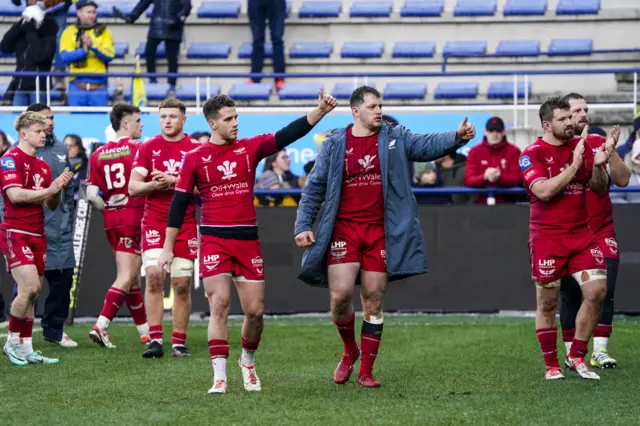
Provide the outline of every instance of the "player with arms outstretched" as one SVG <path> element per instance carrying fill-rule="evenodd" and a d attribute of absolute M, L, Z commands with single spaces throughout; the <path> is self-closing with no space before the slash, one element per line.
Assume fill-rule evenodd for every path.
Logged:
<path fill-rule="evenodd" d="M 57 364 L 59 360 L 42 356 L 41 351 L 34 351 L 32 345 L 32 332 L 35 302 L 42 285 L 46 256 L 45 219 L 42 205 L 43 201 L 49 209 L 54 210 L 60 205 L 62 189 L 67 186 L 73 177 L 72 173 L 66 170 L 52 182 L 50 165 L 36 157 L 36 151 L 45 145 L 47 120 L 36 112 L 24 112 L 16 119 L 15 126 L 19 139 L 18 145 L 7 152 L 0 161 L 0 181 L 4 205 L 4 221 L 0 226 L 0 247 L 4 255 L 8 270 L 17 284 L 17 294 L 12 303 L 8 328 L 8 337 L 3 349 L 12 364 L 23 366 L 29 364 Z"/>
<path fill-rule="evenodd" d="M 143 125 L 140 115 L 140 109 L 132 105 L 122 103 L 114 106 L 110 114 L 110 120 L 113 128 L 116 132 L 116 140 L 107 143 L 96 150 L 90 157 L 90 166 L 87 184 L 87 198 L 96 209 L 104 212 L 104 226 L 107 237 L 115 255 L 117 273 L 115 281 L 107 292 L 103 308 L 98 319 L 89 334 L 90 338 L 99 345 L 108 348 L 115 348 L 107 331 L 110 324 L 124 301 L 129 310 L 140 335 L 140 341 L 145 344 L 150 340 L 143 295 L 140 287 L 141 251 L 141 223 L 144 210 L 144 198 L 130 196 L 128 192 L 128 181 L 131 173 L 133 161 L 140 145 L 136 140 L 141 137 Z"/>
<path fill-rule="evenodd" d="M 143 358 L 157 358 L 164 356 L 162 319 L 164 310 L 164 276 L 157 266 L 164 242 L 169 209 L 178 177 L 180 165 L 186 153 L 201 145 L 183 132 L 186 119 L 186 106 L 177 99 L 166 99 L 159 106 L 161 134 L 149 140 L 140 146 L 135 158 L 128 189 L 131 196 L 146 196 L 146 200 L 142 222 L 142 255 L 146 276 L 145 300 L 151 340 L 148 348 L 143 354 Z M 197 253 L 196 200 L 191 200 L 188 206 L 184 223 L 180 230 L 174 250 L 174 258 L 171 265 L 171 283 L 174 294 L 172 313 L 173 324 L 172 337 L 172 356 L 183 357 L 191 355 L 185 345 L 191 305 L 191 278 Z"/>
<path fill-rule="evenodd" d="M 564 99 L 558 97 L 549 99 L 541 105 L 539 114 L 545 135 L 523 150 L 519 162 L 523 178 L 531 203 L 529 248 L 533 279 L 536 285 L 536 331 L 543 354 L 546 368 L 545 376 L 547 380 L 564 379 L 558 363 L 557 344 L 556 310 L 562 276 L 571 275 L 579 284 L 584 301 L 577 315 L 575 336 L 565 362 L 567 366 L 578 373 L 584 379 L 598 380 L 599 376 L 589 369 L 584 360 L 588 350 L 588 341 L 600 316 L 606 289 L 607 272 L 603 254 L 589 227 L 587 205 L 587 188 L 598 194 L 604 194 L 608 188 L 608 176 L 604 167 L 615 145 L 608 141 L 606 147 L 600 147 L 595 153 L 586 145 L 587 127 L 583 130 L 582 137 L 574 137 L 574 128 L 569 103 Z"/>
<path fill-rule="evenodd" d="M 226 360 L 229 354 L 227 322 L 230 306 L 231 285 L 235 283 L 245 316 L 242 331 L 242 353 L 239 363 L 243 376 L 244 386 L 247 391 L 261 391 L 261 384 L 255 370 L 254 355 L 260 341 L 263 327 L 264 264 L 260 247 L 253 196 L 256 168 L 262 159 L 282 149 L 304 136 L 328 113 L 334 109 L 337 103 L 333 97 L 319 92 L 318 107 L 275 133 L 237 140 L 238 128 L 238 116 L 234 101 L 225 95 L 210 98 L 202 108 L 212 133 L 211 140 L 185 156 L 171 206 L 163 251 L 158 266 L 166 269 L 172 262 L 175 253 L 174 244 L 179 234 L 187 208 L 192 203 L 194 187 L 199 190 L 202 202 L 200 261 L 200 273 L 208 299 L 211 313 L 208 331 L 209 347 L 214 376 L 210 394 L 221 394 L 227 391 Z"/>

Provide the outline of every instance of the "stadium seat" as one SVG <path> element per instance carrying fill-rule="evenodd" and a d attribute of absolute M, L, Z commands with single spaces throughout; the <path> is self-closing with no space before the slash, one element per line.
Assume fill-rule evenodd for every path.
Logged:
<path fill-rule="evenodd" d="M 338 18 L 341 12 L 342 6 L 341 1 L 305 1 L 300 8 L 298 14 L 300 18 Z"/>
<path fill-rule="evenodd" d="M 546 14 L 547 4 L 547 0 L 507 0 L 503 10 L 503 16 L 538 16 Z"/>
<path fill-rule="evenodd" d="M 444 82 L 438 84 L 434 92 L 434 99 L 476 99 L 478 92 L 478 83 L 474 82 Z"/>
<path fill-rule="evenodd" d="M 590 39 L 552 39 L 549 45 L 547 54 L 550 56 L 575 55 L 590 55 L 592 52 L 593 41 Z"/>
<path fill-rule="evenodd" d="M 527 56 L 538 56 L 540 53 L 540 42 L 537 40 L 501 40 L 496 49 L 496 56 L 503 56 L 518 57 Z"/>
<path fill-rule="evenodd" d="M 10 53 L 0 52 L 0 58 L 6 58 L 15 57 L 15 52 Z"/>
<path fill-rule="evenodd" d="M 224 42 L 194 42 L 189 45 L 187 51 L 187 59 L 226 59 L 229 57 L 231 50 L 231 44 Z"/>
<path fill-rule="evenodd" d="M 445 45 L 443 52 L 443 56 L 448 57 L 458 57 L 481 56 L 486 54 L 486 49 L 487 45 L 486 41 L 478 40 L 480 41 L 448 41 Z"/>
<path fill-rule="evenodd" d="M 382 56 L 384 49 L 384 42 L 345 42 L 342 49 L 341 54 L 342 58 L 379 58 Z"/>
<path fill-rule="evenodd" d="M 3 98 L 8 88 L 9 83 L 7 82 L 0 82 L 0 98 Z"/>
<path fill-rule="evenodd" d="M 402 7 L 400 13 L 400 17 L 440 17 L 443 11 L 444 5 L 444 0 L 407 0 Z"/>
<path fill-rule="evenodd" d="M 272 90 L 272 85 L 267 83 L 256 83 L 252 84 L 246 83 L 235 83 L 228 93 L 230 97 L 236 100 L 268 100 Z"/>
<path fill-rule="evenodd" d="M 337 99 L 348 99 L 353 91 L 364 84 L 355 84 L 352 82 L 344 82 L 342 83 L 336 83 L 331 93 L 332 96 Z M 375 83 L 368 82 L 367 85 L 374 88 L 376 87 Z"/>
<path fill-rule="evenodd" d="M 599 13 L 601 3 L 600 0 L 559 0 L 556 9 L 556 15 L 574 15 L 597 14 Z"/>
<path fill-rule="evenodd" d="M 431 58 L 434 56 L 436 45 L 434 41 L 421 41 L 417 42 L 409 41 L 400 41 L 395 44 L 392 53 L 392 57 L 397 58 Z"/>
<path fill-rule="evenodd" d="M 499 81 L 491 83 L 487 91 L 487 97 L 490 99 L 513 99 L 513 81 Z M 524 81 L 518 81 L 517 86 L 517 93 L 518 98 L 524 98 L 525 94 L 525 86 Z M 528 87 L 528 91 L 530 97 L 531 95 L 531 83 L 529 80 Z"/>
<path fill-rule="evenodd" d="M 113 7 L 115 6 L 126 15 L 130 15 L 132 11 L 136 4 L 136 2 L 131 2 L 116 1 L 112 2 L 100 2 L 99 7 L 97 10 L 97 16 L 100 18 L 113 18 Z M 74 3 L 68 10 L 67 16 L 76 16 L 76 8 Z"/>
<path fill-rule="evenodd" d="M 149 83 L 145 85 L 145 88 L 148 100 L 163 100 L 167 97 L 167 93 L 170 87 L 168 83 L 163 83 L 157 82 L 159 83 Z"/>
<path fill-rule="evenodd" d="M 197 11 L 197 18 L 236 18 L 240 15 L 241 1 L 208 1 L 201 3 Z"/>
<path fill-rule="evenodd" d="M 185 84 L 179 84 L 176 90 L 176 97 L 183 101 L 189 101 L 196 100 L 196 83 L 187 83 Z M 200 90 L 200 100 L 204 102 L 207 98 L 206 82 L 201 79 Z M 210 84 L 210 96 L 216 96 L 220 94 L 221 90 L 220 85 L 216 84 Z"/>
<path fill-rule="evenodd" d="M 16 17 L 21 16 L 23 11 L 24 7 L 20 6 L 16 6 L 9 0 L 2 0 L 0 3 L 0 16 L 9 17 Z M 6 86 L 3 91 L 6 90 Z"/>
<path fill-rule="evenodd" d="M 166 52 L 164 42 L 161 42 L 158 46 L 156 53 L 156 58 L 161 59 L 165 59 L 166 57 Z M 146 42 L 141 42 L 137 50 L 136 51 L 136 55 L 140 55 L 140 58 L 145 58 Z"/>
<path fill-rule="evenodd" d="M 115 51 L 115 57 L 121 59 L 125 57 L 129 52 L 129 44 L 126 42 L 116 42 L 114 43 Z"/>
<path fill-rule="evenodd" d="M 323 90 L 323 86 L 321 82 L 295 83 L 287 82 L 279 92 L 279 98 L 282 100 L 301 100 L 318 99 L 318 90 Z"/>
<path fill-rule="evenodd" d="M 354 1 L 350 10 L 350 17 L 366 17 L 370 18 L 377 17 L 389 17 L 392 10 L 392 1 L 382 0 L 377 1 Z"/>
<path fill-rule="evenodd" d="M 286 5 L 285 16 L 287 19 L 290 15 L 292 8 L 292 0 L 286 0 Z"/>
<path fill-rule="evenodd" d="M 293 44 L 290 49 L 289 54 L 289 58 L 329 58 L 333 51 L 333 42 L 299 42 Z"/>
<path fill-rule="evenodd" d="M 384 99 L 399 99 L 408 100 L 412 99 L 421 100 L 425 97 L 427 90 L 427 85 L 424 83 L 417 83 L 401 82 L 399 83 L 387 83 L 383 95 Z"/>
<path fill-rule="evenodd" d="M 495 14 L 497 6 L 497 0 L 457 0 L 453 15 L 456 16 L 492 16 Z"/>
<path fill-rule="evenodd" d="M 245 42 L 240 45 L 238 52 L 238 58 L 242 59 L 246 59 L 251 58 L 253 47 L 252 42 Z M 273 51 L 271 42 L 265 42 L 264 48 L 264 52 L 265 58 L 271 58 Z"/>

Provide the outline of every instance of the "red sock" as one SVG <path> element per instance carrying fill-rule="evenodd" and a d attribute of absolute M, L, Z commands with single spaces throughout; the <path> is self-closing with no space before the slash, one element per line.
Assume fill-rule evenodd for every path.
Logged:
<path fill-rule="evenodd" d="M 562 336 L 563 342 L 572 342 L 574 338 L 575 332 L 575 328 L 571 328 L 573 329 L 563 330 L 562 331 Z"/>
<path fill-rule="evenodd" d="M 593 337 L 600 337 L 609 338 L 612 332 L 612 327 L 613 326 L 609 325 L 598 324 L 595 328 L 593 335 Z"/>
<path fill-rule="evenodd" d="M 26 321 L 26 318 L 19 318 L 12 315 L 10 315 L 9 320 L 8 329 L 9 333 L 21 333 L 23 328 Z"/>
<path fill-rule="evenodd" d="M 358 347 L 355 338 L 354 325 L 355 327 L 355 313 L 351 313 L 353 314 L 346 320 L 341 322 L 334 319 L 334 323 L 338 329 L 340 335 L 343 341 L 344 345 L 344 354 L 354 354 L 358 352 Z"/>
<path fill-rule="evenodd" d="M 20 332 L 20 338 L 32 338 L 34 319 L 33 317 L 27 317 L 23 319 L 23 324 L 22 328 Z"/>
<path fill-rule="evenodd" d="M 126 297 L 125 302 L 128 308 L 133 319 L 135 325 L 142 325 L 147 322 L 146 313 L 144 303 L 144 299 L 141 288 L 137 288 L 130 291 L 129 292 Z"/>
<path fill-rule="evenodd" d="M 573 358 L 584 358 L 588 352 L 588 341 L 580 340 L 574 338 L 571 346 L 570 355 Z"/>
<path fill-rule="evenodd" d="M 187 335 L 184 333 L 172 332 L 172 345 L 184 346 L 186 342 Z"/>
<path fill-rule="evenodd" d="M 546 368 L 560 368 L 557 354 L 558 350 L 557 345 L 557 328 L 543 328 L 541 329 L 537 329 L 536 332 L 543 355 Z"/>
<path fill-rule="evenodd" d="M 255 352 L 257 349 L 260 342 L 260 339 L 254 342 L 251 342 L 242 337 L 242 348 L 248 351 L 249 352 Z"/>
<path fill-rule="evenodd" d="M 114 318 L 121 306 L 127 293 L 123 291 L 112 286 L 108 291 L 106 295 L 103 308 L 99 315 L 111 320 L 110 321 Z"/>
<path fill-rule="evenodd" d="M 229 344 L 227 340 L 213 339 L 208 341 L 209 350 L 210 354 L 212 360 L 216 358 L 227 358 L 229 355 Z"/>
<path fill-rule="evenodd" d="M 163 334 L 163 330 L 162 325 L 149 326 L 150 338 L 153 342 L 153 340 L 159 341 L 161 344 L 162 342 Z"/>
<path fill-rule="evenodd" d="M 380 344 L 383 327 L 383 323 L 374 324 L 364 320 L 362 325 L 361 336 L 361 362 L 359 374 L 359 377 L 366 376 L 372 376 L 373 365 L 377 356 Z"/>

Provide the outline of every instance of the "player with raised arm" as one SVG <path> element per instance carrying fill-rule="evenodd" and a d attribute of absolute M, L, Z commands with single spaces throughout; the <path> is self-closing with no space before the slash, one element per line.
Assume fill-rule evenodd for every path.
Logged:
<path fill-rule="evenodd" d="M 131 196 L 146 196 L 144 215 L 142 221 L 142 259 L 146 274 L 145 301 L 151 340 L 148 348 L 143 354 L 143 358 L 158 358 L 164 356 L 162 319 L 164 310 L 164 274 L 157 266 L 164 242 L 169 209 L 178 177 L 180 165 L 187 152 L 201 145 L 184 132 L 184 124 L 186 120 L 186 106 L 177 99 L 165 99 L 159 106 L 161 134 L 149 140 L 140 146 L 135 158 L 128 189 Z M 187 337 L 187 330 L 191 308 L 191 278 L 197 251 L 196 204 L 193 199 L 186 206 L 186 217 L 178 235 L 171 267 L 171 283 L 174 294 L 172 313 L 173 326 L 172 335 L 172 355 L 178 357 L 191 356 L 185 345 Z"/>
<path fill-rule="evenodd" d="M 585 126 L 581 137 L 574 137 L 574 127 L 569 103 L 560 97 L 549 99 L 540 106 L 539 114 L 545 134 L 523 150 L 519 162 L 523 178 L 530 200 L 530 232 L 529 247 L 533 281 L 536 285 L 536 332 L 545 362 L 545 378 L 549 380 L 564 379 L 557 357 L 557 338 L 556 311 L 562 276 L 571 275 L 579 284 L 584 300 L 576 318 L 576 329 L 570 352 L 566 358 L 565 364 L 585 379 L 599 380 L 599 376 L 588 368 L 584 360 L 588 350 L 588 342 L 600 315 L 606 291 L 607 270 L 602 251 L 589 228 L 589 219 L 587 207 L 587 189 L 599 194 L 606 193 L 609 183 L 605 165 L 611 153 L 611 148 L 599 147 L 595 153 L 587 147 L 588 126 Z"/>
<path fill-rule="evenodd" d="M 13 364 L 23 366 L 29 364 L 57 364 L 59 360 L 42 356 L 41 351 L 34 351 L 32 345 L 32 332 L 35 302 L 42 286 L 46 257 L 47 244 L 45 236 L 43 202 L 50 210 L 55 210 L 61 201 L 61 191 L 73 179 L 73 174 L 67 169 L 52 182 L 50 165 L 36 157 L 36 151 L 45 145 L 47 120 L 36 112 L 24 112 L 15 120 L 15 129 L 18 133 L 19 140 L 18 145 L 7 152 L 0 161 L 0 181 L 4 206 L 4 221 L 0 226 L 0 247 L 4 255 L 8 270 L 17 284 L 17 294 L 12 303 L 8 328 L 8 338 L 2 350 Z"/>
<path fill-rule="evenodd" d="M 608 354 L 608 341 L 612 331 L 614 308 L 614 297 L 619 265 L 619 251 L 613 217 L 613 207 L 608 191 L 604 194 L 598 194 L 589 190 L 587 194 L 587 204 L 589 216 L 589 226 L 602 250 L 607 267 L 607 290 L 600 319 L 595 328 L 593 335 L 593 351 L 590 361 L 591 366 L 599 368 L 615 368 L 618 362 Z M 576 316 L 580 307 L 582 296 L 579 287 L 571 277 L 567 276 L 562 279 L 560 297 L 560 320 L 562 328 L 562 336 L 566 346 L 566 352 L 569 353 L 575 330 Z M 619 187 L 626 187 L 629 183 L 631 172 L 615 150 L 620 131 L 619 127 L 615 126 L 608 141 L 605 137 L 595 134 L 590 134 L 587 140 L 587 144 L 594 153 L 601 147 L 609 142 L 609 148 L 612 152 L 607 165 L 607 169 L 611 183 Z M 589 109 L 586 101 L 582 95 L 572 92 L 564 97 L 570 104 L 575 133 L 581 133 L 588 124 L 588 113 Z"/>
<path fill-rule="evenodd" d="M 354 124 L 329 133 L 323 142 L 302 194 L 295 225 L 295 242 L 300 247 L 306 247 L 299 278 L 310 285 L 329 287 L 332 317 L 344 344 L 343 356 L 334 372 L 334 383 L 345 384 L 353 373 L 355 361 L 362 356 L 358 378 L 359 386 L 376 389 L 380 384 L 373 376 L 373 367 L 381 341 L 383 326 L 383 304 L 388 282 L 427 272 L 426 252 L 408 167 L 410 161 L 431 161 L 456 150 L 475 137 L 475 128 L 465 117 L 457 130 L 441 133 L 417 134 L 400 125 L 394 126 L 383 121 L 381 95 L 374 87 L 362 86 L 353 91 L 349 100 Z M 358 281 L 365 319 L 362 324 L 360 349 L 355 339 L 355 314 L 351 300 Z M 311 230 L 322 205 L 323 212 L 318 222 L 317 234 Z"/>
<path fill-rule="evenodd" d="M 104 305 L 98 319 L 89 334 L 90 338 L 99 345 L 108 348 L 114 348 L 107 330 L 124 301 L 129 310 L 140 335 L 140 341 L 145 344 L 150 340 L 143 295 L 140 287 L 141 251 L 141 223 L 144 210 L 144 198 L 130 196 L 128 190 L 128 181 L 131 174 L 133 161 L 140 145 L 136 140 L 141 137 L 143 125 L 140 115 L 140 109 L 132 105 L 121 103 L 115 105 L 110 114 L 111 127 L 116 131 L 115 139 L 98 148 L 90 157 L 90 167 L 87 182 L 87 198 L 97 210 L 104 212 L 104 229 L 116 259 L 116 279 L 106 294 Z"/>
<path fill-rule="evenodd" d="M 260 247 L 253 196 L 256 168 L 262 159 L 282 149 L 304 136 L 328 113 L 334 109 L 337 103 L 333 97 L 319 92 L 318 107 L 274 133 L 238 140 L 238 116 L 234 101 L 224 94 L 210 98 L 202 108 L 212 133 L 211 140 L 185 156 L 171 206 L 163 251 L 158 266 L 166 270 L 174 258 L 174 245 L 181 229 L 187 206 L 192 203 L 194 187 L 199 190 L 202 202 L 200 261 L 200 275 L 203 281 L 211 313 L 208 330 L 209 349 L 214 375 L 210 394 L 221 394 L 227 391 L 226 360 L 229 354 L 227 319 L 230 307 L 231 284 L 235 283 L 244 313 L 242 332 L 242 354 L 239 362 L 246 391 L 261 391 L 261 384 L 255 370 L 254 354 L 258 347 L 263 330 L 264 264 Z"/>

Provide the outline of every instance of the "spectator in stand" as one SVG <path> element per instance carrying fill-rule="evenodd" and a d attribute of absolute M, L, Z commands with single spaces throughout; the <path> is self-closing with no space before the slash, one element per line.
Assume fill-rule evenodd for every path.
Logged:
<path fill-rule="evenodd" d="M 442 180 L 442 187 L 457 187 L 464 186 L 464 179 L 466 163 L 466 158 L 464 155 L 454 152 L 455 153 L 450 153 L 439 159 L 435 160 L 437 174 Z M 467 194 L 454 194 L 450 196 L 447 196 L 448 202 L 455 204 L 465 204 L 475 199 L 475 196 Z"/>
<path fill-rule="evenodd" d="M 74 198 L 77 202 L 80 186 L 86 181 L 88 166 L 88 158 L 86 149 L 80 136 L 76 134 L 69 134 L 64 137 L 63 141 L 68 151 L 68 156 L 72 171 L 74 174 L 73 181 L 68 185 L 73 188 L 74 194 Z"/>
<path fill-rule="evenodd" d="M 303 167 L 303 168 L 305 175 L 300 177 L 298 181 L 299 181 L 299 187 L 302 188 L 306 185 L 307 179 L 313 168 L 315 164 L 315 160 L 314 160 L 307 162 Z"/>
<path fill-rule="evenodd" d="M 500 117 L 492 117 L 487 121 L 482 143 L 470 149 L 467 159 L 464 182 L 466 186 L 474 188 L 496 187 L 509 188 L 518 186 L 520 182 L 520 170 L 519 165 L 520 149 L 507 141 L 504 122 Z M 495 196 L 495 203 L 503 203 L 514 202 L 514 198 L 504 195 Z M 476 203 L 487 204 L 487 196 L 482 194 L 477 197 Z"/>
<path fill-rule="evenodd" d="M 208 132 L 194 132 L 196 133 L 191 134 L 191 138 L 201 143 L 205 143 L 209 141 L 212 135 Z"/>
<path fill-rule="evenodd" d="M 263 69 L 264 57 L 264 49 L 266 26 L 266 21 L 269 20 L 270 33 L 273 50 L 272 59 L 274 73 L 285 73 L 284 45 L 283 40 L 285 23 L 286 9 L 286 4 L 285 0 L 248 0 L 248 12 L 249 22 L 253 39 L 253 46 L 251 58 L 251 73 L 261 73 Z M 276 78 L 276 87 L 278 91 L 284 87 L 284 78 Z M 261 79 L 257 77 L 250 79 L 250 82 L 258 83 Z"/>
<path fill-rule="evenodd" d="M 107 65 L 115 58 L 115 49 L 112 35 L 105 25 L 96 22 L 98 4 L 92 0 L 79 0 L 76 4 L 78 22 L 71 25 L 64 30 L 60 42 L 60 54 L 63 61 L 70 66 L 70 73 L 103 74 L 107 72 Z M 68 106 L 107 106 L 109 99 L 107 84 L 107 78 L 102 76 L 90 77 L 69 77 Z"/>
<path fill-rule="evenodd" d="M 0 130 L 0 157 L 4 155 L 10 148 L 11 144 L 5 132 Z M 2 197 L 0 197 L 1 201 Z"/>
<path fill-rule="evenodd" d="M 282 150 L 269 156 L 265 161 L 264 169 L 257 181 L 255 187 L 262 189 L 284 189 L 299 188 L 299 178 L 290 171 L 290 160 L 286 150 Z M 300 196 L 287 196 L 281 197 L 267 196 L 257 197 L 261 205 L 272 205 L 297 206 Z"/>
<path fill-rule="evenodd" d="M 633 143 L 631 152 L 627 153 L 623 159 L 625 163 L 631 171 L 631 175 L 629 183 L 629 187 L 636 186 L 640 186 L 640 139 L 638 139 Z M 628 192 L 630 193 L 611 193 L 610 196 L 613 203 L 640 203 L 640 193 Z"/>
<path fill-rule="evenodd" d="M 56 35 L 58 27 L 54 18 L 45 14 L 44 10 L 37 4 L 36 0 L 28 0 L 28 6 L 24 10 L 20 19 L 9 28 L 0 41 L 0 51 L 5 54 L 16 53 L 16 71 L 50 72 L 56 50 Z M 16 76 L 11 80 L 5 100 L 12 98 L 13 106 L 27 106 L 36 102 L 36 77 L 26 77 Z M 47 77 L 39 77 L 40 96 L 44 98 L 45 94 Z"/>
<path fill-rule="evenodd" d="M 123 16 L 128 23 L 133 23 L 153 4 L 145 52 L 145 56 L 148 73 L 156 73 L 156 52 L 160 43 L 164 42 L 169 73 L 178 73 L 180 46 L 182 41 L 185 22 L 192 9 L 191 0 L 140 0 L 136 5 L 128 18 L 118 11 L 116 15 Z M 167 97 L 175 97 L 177 77 L 168 77 L 169 87 Z M 158 78 L 150 77 L 150 83 L 156 83 Z"/>
<path fill-rule="evenodd" d="M 620 157 L 624 159 L 627 154 L 631 153 L 635 141 L 640 139 L 640 110 L 634 117 L 633 122 L 633 132 L 629 136 L 627 140 L 624 144 L 617 147 L 617 151 Z"/>
<path fill-rule="evenodd" d="M 415 171 L 414 179 L 415 183 L 414 186 L 420 188 L 438 188 L 443 186 L 443 182 L 442 177 L 438 175 L 435 162 L 426 162 L 422 163 L 415 163 L 414 167 Z M 416 198 L 419 204 L 445 204 L 450 202 L 451 200 L 450 196 L 441 194 L 435 194 L 423 195 L 417 194 Z"/>

